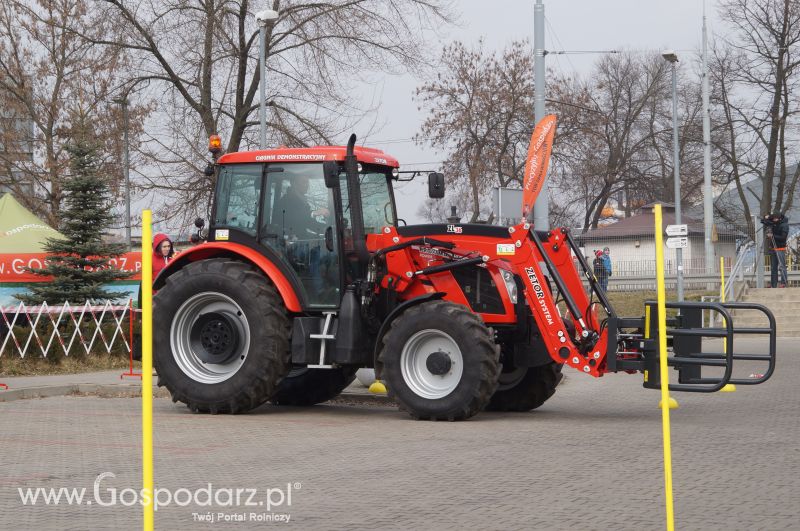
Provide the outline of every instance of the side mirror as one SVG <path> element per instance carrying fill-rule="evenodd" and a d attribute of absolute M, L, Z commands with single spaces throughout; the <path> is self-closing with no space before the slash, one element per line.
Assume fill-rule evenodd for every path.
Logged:
<path fill-rule="evenodd" d="M 202 229 L 204 227 L 204 223 L 205 223 L 203 219 L 198 217 L 194 222 L 194 224 L 198 229 Z"/>
<path fill-rule="evenodd" d="M 323 164 L 324 180 L 326 188 L 335 188 L 339 183 L 339 167 L 337 163 L 329 161 Z"/>
<path fill-rule="evenodd" d="M 428 192 L 430 198 L 439 199 L 444 198 L 445 194 L 445 188 L 444 175 L 441 173 L 434 173 L 436 172 L 428 174 Z"/>
<path fill-rule="evenodd" d="M 212 163 L 208 163 L 205 169 L 204 170 L 204 175 L 208 177 L 209 177 L 213 176 L 215 171 L 214 166 Z"/>

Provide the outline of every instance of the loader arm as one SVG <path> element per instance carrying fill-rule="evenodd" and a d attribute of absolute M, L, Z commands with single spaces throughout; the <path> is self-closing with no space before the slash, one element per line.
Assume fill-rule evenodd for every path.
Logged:
<path fill-rule="evenodd" d="M 562 228 L 545 233 L 536 233 L 527 222 L 507 228 L 450 225 L 437 227 L 429 226 L 427 236 L 434 238 L 430 247 L 436 248 L 444 240 L 449 257 L 443 265 L 428 267 L 420 262 L 419 233 L 410 234 L 409 228 L 384 227 L 382 234 L 368 235 L 368 246 L 372 251 L 387 248 L 398 249 L 386 254 L 386 274 L 381 282 L 381 286 L 391 285 L 404 300 L 432 292 L 445 292 L 449 300 L 468 305 L 449 271 L 458 267 L 479 264 L 491 272 L 501 269 L 511 272 L 521 283 L 524 296 L 549 356 L 558 363 L 564 363 L 593 376 L 601 376 L 607 369 L 606 358 L 615 355 L 616 343 L 608 340 L 608 329 L 599 322 L 572 256 L 572 249 L 582 259 L 567 230 Z M 579 260 L 592 289 L 610 317 L 614 315 L 608 301 L 598 288 L 593 273 Z M 563 300 L 575 329 L 568 328 L 557 306 L 557 299 Z M 511 322 L 522 318 L 508 299 L 503 302 Z M 483 317 L 490 324 L 500 323 L 491 314 Z M 552 293 L 547 284 L 547 279 L 555 283 L 556 290 Z"/>
<path fill-rule="evenodd" d="M 572 258 L 572 242 L 567 230 L 562 228 L 548 232 L 548 238 L 544 241 L 525 223 L 514 227 L 510 233 L 517 251 L 509 260 L 516 274 L 521 277 L 525 286 L 524 293 L 532 312 L 542 338 L 552 359 L 560 363 L 564 363 L 590 375 L 600 377 L 606 370 L 607 355 L 615 355 L 615 350 L 609 352 L 607 328 L 601 327 L 585 289 L 580 275 Z M 575 326 L 575 335 L 571 336 L 559 314 L 552 292 L 541 284 L 545 276 L 541 264 L 547 267 L 547 276 L 553 280 Z M 597 290 L 601 295 L 601 301 L 609 315 L 613 315 L 613 311 L 601 291 Z M 593 291 L 597 282 L 593 274 L 587 271 L 587 277 Z"/>

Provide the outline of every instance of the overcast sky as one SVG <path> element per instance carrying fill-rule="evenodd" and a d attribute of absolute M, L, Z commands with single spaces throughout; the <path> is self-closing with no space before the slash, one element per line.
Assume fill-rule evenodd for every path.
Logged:
<path fill-rule="evenodd" d="M 567 50 L 615 50 L 658 51 L 669 48 L 676 50 L 680 57 L 687 56 L 683 68 L 695 68 L 688 62 L 689 56 L 699 53 L 701 42 L 703 0 L 545 0 L 545 44 L 548 51 Z M 380 131 L 367 138 L 366 145 L 382 149 L 398 158 L 403 169 L 435 169 L 442 156 L 429 148 L 414 144 L 410 139 L 419 129 L 424 119 L 413 99 L 414 90 L 423 81 L 411 75 L 398 76 L 380 76 L 374 85 L 364 87 L 366 99 L 381 102 L 377 118 L 378 124 L 385 124 Z M 456 40 L 474 44 L 483 37 L 487 50 L 501 50 L 513 40 L 526 39 L 533 41 L 533 18 L 534 0 L 460 0 L 454 4 L 460 19 L 458 26 L 442 28 L 437 42 L 432 41 L 437 56 L 443 44 Z M 425 179 L 419 179 L 417 184 L 406 185 L 398 193 L 399 214 L 410 223 L 423 221 L 416 217 L 417 207 L 426 197 Z M 599 55 L 548 55 L 546 66 L 565 72 L 587 73 Z M 715 2 L 707 2 L 709 37 L 723 29 L 718 17 Z"/>

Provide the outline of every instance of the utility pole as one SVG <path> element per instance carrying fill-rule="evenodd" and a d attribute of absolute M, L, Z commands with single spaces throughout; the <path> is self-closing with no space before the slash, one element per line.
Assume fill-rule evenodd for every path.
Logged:
<path fill-rule="evenodd" d="M 702 41 L 702 100 L 704 159 L 704 191 L 703 195 L 704 219 L 705 263 L 706 274 L 713 274 L 715 261 L 712 237 L 713 215 L 713 201 L 711 179 L 710 117 L 709 112 L 709 86 L 707 56 L 707 26 L 704 0 L 703 6 Z"/>
<path fill-rule="evenodd" d="M 267 29 L 268 25 L 276 20 L 279 14 L 276 10 L 266 9 L 255 14 L 259 29 L 259 90 L 260 102 L 259 109 L 260 131 L 260 149 L 266 149 L 267 138 L 266 133 L 266 92 L 265 88 L 266 82 L 266 45 Z"/>
<path fill-rule="evenodd" d="M 538 123 L 545 115 L 545 43 L 544 34 L 545 24 L 543 0 L 536 0 L 534 7 L 534 85 L 535 92 L 534 103 L 535 122 Z M 545 180 L 539 195 L 534 205 L 534 227 L 538 230 L 549 230 L 549 182 Z"/>
<path fill-rule="evenodd" d="M 124 173 L 125 187 L 126 209 L 126 243 L 129 250 L 132 248 L 131 231 L 131 213 L 130 190 L 130 180 L 129 173 L 130 169 L 129 150 L 129 116 L 128 101 L 126 97 L 122 102 L 124 129 Z"/>
<path fill-rule="evenodd" d="M 672 104 L 673 138 L 674 192 L 675 220 L 675 224 L 681 224 L 681 207 L 680 174 L 679 143 L 678 126 L 677 91 L 677 69 L 678 57 L 674 51 L 669 50 L 662 52 L 662 57 L 671 64 L 672 76 Z M 684 301 L 683 278 L 682 248 L 676 248 L 676 275 L 677 293 L 678 301 Z"/>
<path fill-rule="evenodd" d="M 129 154 L 129 120 L 128 97 L 126 90 L 125 95 L 119 98 L 114 99 L 113 102 L 119 104 L 122 110 L 123 116 L 123 173 L 125 188 L 125 232 L 127 249 L 130 251 L 132 247 L 131 232 L 131 217 L 130 186 L 129 169 L 130 165 Z"/>

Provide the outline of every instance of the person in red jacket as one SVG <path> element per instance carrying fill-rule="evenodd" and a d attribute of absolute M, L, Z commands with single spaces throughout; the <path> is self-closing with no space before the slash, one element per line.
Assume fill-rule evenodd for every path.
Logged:
<path fill-rule="evenodd" d="M 166 266 L 171 260 L 174 254 L 174 250 L 173 243 L 166 234 L 161 233 L 157 233 L 154 238 L 152 264 L 152 277 L 154 281 L 158 275 Z"/>

